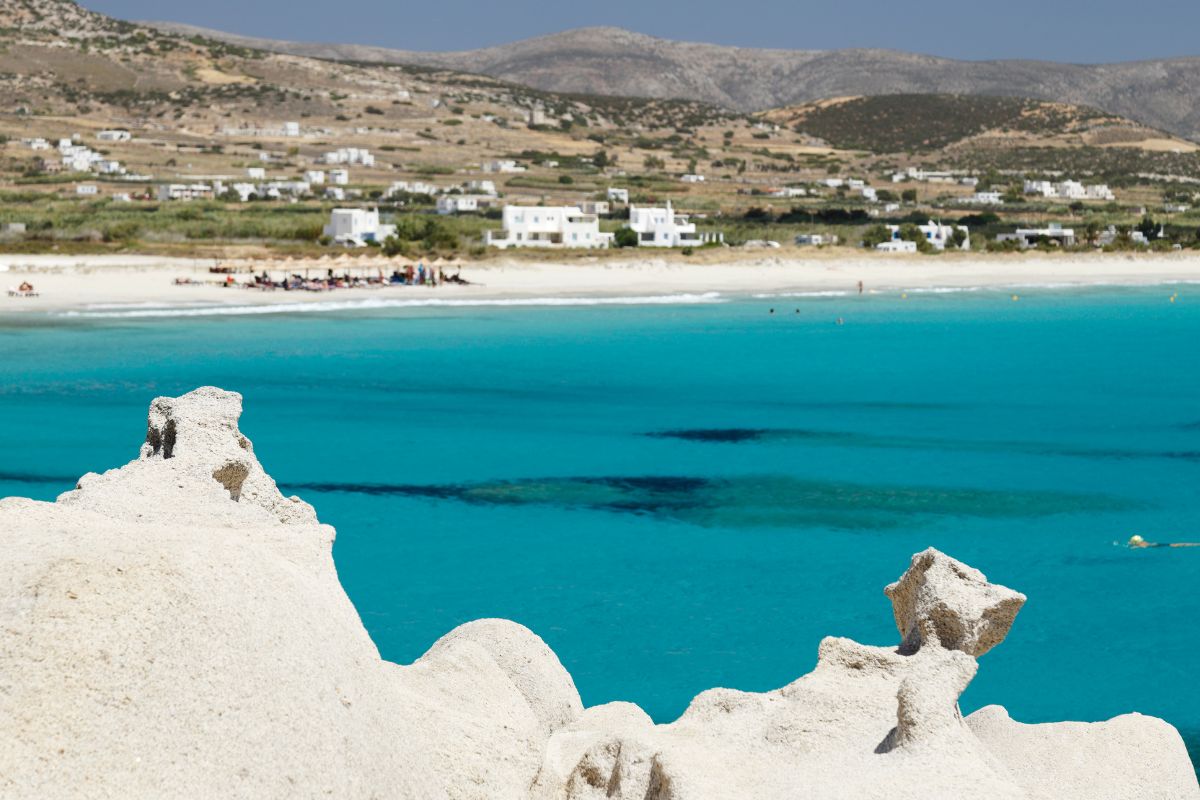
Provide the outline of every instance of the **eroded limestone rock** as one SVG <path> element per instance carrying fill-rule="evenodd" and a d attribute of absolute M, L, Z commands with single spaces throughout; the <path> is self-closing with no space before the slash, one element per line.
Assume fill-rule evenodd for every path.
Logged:
<path fill-rule="evenodd" d="M 885 593 L 892 601 L 897 627 L 903 638 L 901 647 L 905 652 L 914 653 L 924 645 L 929 644 L 979 657 L 1001 642 L 1008 633 L 1018 612 L 1026 601 L 1025 596 L 1005 587 L 989 583 L 983 573 L 931 548 L 914 556 L 909 568 L 899 581 L 886 587 Z"/>

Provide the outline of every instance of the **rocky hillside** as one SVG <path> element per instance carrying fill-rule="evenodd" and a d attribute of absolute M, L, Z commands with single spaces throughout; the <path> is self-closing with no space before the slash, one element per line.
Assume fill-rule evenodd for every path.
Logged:
<path fill-rule="evenodd" d="M 838 98 L 765 112 L 762 118 L 823 141 L 836 148 L 881 153 L 926 153 L 956 146 L 1003 143 L 1009 147 L 1035 144 L 1082 147 L 1119 143 L 1129 146 L 1170 145 L 1168 134 L 1092 108 L 1018 98 L 960 95 L 884 95 L 869 97 Z M 1191 147 L 1184 142 L 1176 141 L 1178 150 Z"/>
<path fill-rule="evenodd" d="M 581 29 L 480 50 L 448 53 L 426 53 L 356 45 L 313 44 L 256 39 L 168 23 L 152 23 L 161 27 L 269 50 L 339 60 L 359 60 L 426 65 L 484 74 L 550 91 L 694 99 L 748 112 L 832 97 L 889 94 L 970 94 L 1032 98 L 1094 107 L 1200 141 L 1200 105 L 1195 104 L 1196 86 L 1200 84 L 1200 57 L 1091 66 L 1029 61 L 969 62 L 884 50 L 794 51 L 754 49 L 669 41 L 614 28 Z"/>

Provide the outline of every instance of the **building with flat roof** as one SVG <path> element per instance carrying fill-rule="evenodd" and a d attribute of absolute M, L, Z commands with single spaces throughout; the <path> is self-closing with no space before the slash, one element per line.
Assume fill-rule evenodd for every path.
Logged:
<path fill-rule="evenodd" d="M 503 209 L 503 232 L 486 231 L 485 242 L 488 246 L 504 249 L 515 247 L 607 249 L 613 241 L 613 234 L 599 232 L 599 218 L 594 214 L 588 214 L 577 207 L 550 207 L 508 206 Z"/>

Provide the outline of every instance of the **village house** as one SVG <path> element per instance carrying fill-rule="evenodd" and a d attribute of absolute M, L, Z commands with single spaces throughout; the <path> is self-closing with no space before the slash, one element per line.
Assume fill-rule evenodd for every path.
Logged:
<path fill-rule="evenodd" d="M 484 244 L 502 249 L 513 247 L 605 249 L 609 247 L 613 239 L 613 233 L 600 233 L 598 216 L 584 213 L 579 207 L 552 207 L 508 206 L 503 209 L 503 232 L 486 231 Z"/>
<path fill-rule="evenodd" d="M 723 242 L 723 234 L 716 233 L 698 234 L 695 225 L 686 215 L 676 214 L 669 200 L 665 207 L 630 207 L 630 220 L 627 227 L 637 233 L 639 246 L 650 247 L 679 247 L 698 246 L 709 243 Z"/>
<path fill-rule="evenodd" d="M 981 191 L 969 196 L 958 198 L 956 202 L 964 204 L 981 205 L 993 205 L 997 206 L 1005 204 L 1001 192 L 993 191 Z"/>
<path fill-rule="evenodd" d="M 912 241 L 894 239 L 876 245 L 875 250 L 880 252 L 897 253 L 917 253 L 917 243 Z"/>
<path fill-rule="evenodd" d="M 608 216 L 611 212 L 611 207 L 608 201 L 584 200 L 578 205 L 585 213 L 600 216 Z"/>
<path fill-rule="evenodd" d="M 298 137 L 301 135 L 300 122 L 290 121 L 283 124 L 282 134 L 286 137 Z"/>
<path fill-rule="evenodd" d="M 334 169 L 327 172 L 328 183 L 341 186 L 348 185 L 350 180 L 349 171 L 342 169 Z"/>
<path fill-rule="evenodd" d="M 969 229 L 965 226 L 943 225 L 930 220 L 929 223 L 916 226 L 927 243 L 937 250 L 944 250 L 948 247 L 953 249 L 970 250 L 970 244 Z M 891 234 L 891 242 L 901 242 L 901 227 L 897 225 L 888 225 L 887 228 Z M 962 233 L 962 242 L 956 246 L 954 242 L 956 232 Z"/>
<path fill-rule="evenodd" d="M 607 199 L 611 202 L 617 202 L 625 204 L 629 204 L 629 190 L 624 188 L 619 188 L 609 187 L 607 190 Z"/>
<path fill-rule="evenodd" d="M 76 194 L 79 196 L 94 196 L 98 195 L 98 187 L 94 184 L 80 184 L 76 186 Z"/>
<path fill-rule="evenodd" d="M 783 187 L 779 188 L 773 188 L 767 191 L 768 196 L 775 198 L 798 198 L 807 196 L 808 192 L 807 189 L 800 187 Z"/>
<path fill-rule="evenodd" d="M 250 167 L 246 169 L 247 177 L 253 180 L 266 180 L 266 169 L 262 167 Z"/>
<path fill-rule="evenodd" d="M 346 193 L 343 188 L 336 186 L 327 186 L 324 191 L 324 195 L 325 199 L 337 201 L 345 201 L 346 197 Z"/>
<path fill-rule="evenodd" d="M 159 201 L 189 201 L 199 199 L 212 199 L 214 195 L 214 186 L 207 184 L 199 183 L 191 184 L 166 184 L 158 186 L 157 195 Z"/>
<path fill-rule="evenodd" d="M 1016 241 L 1022 249 L 1038 245 L 1044 241 L 1058 246 L 1069 247 L 1074 246 L 1076 242 L 1074 229 L 1064 228 L 1059 224 L 1053 223 L 1046 228 L 1030 229 L 1017 229 L 1013 234 L 1001 234 L 997 236 L 997 242 Z"/>
<path fill-rule="evenodd" d="M 342 148 L 325 154 L 323 158 L 325 164 L 359 165 L 369 167 L 375 166 L 375 158 L 368 150 L 357 148 Z"/>
<path fill-rule="evenodd" d="M 372 242 L 379 243 L 394 235 L 396 229 L 394 225 L 381 224 L 378 210 L 354 209 L 341 208 L 332 210 L 330 223 L 323 228 L 324 235 L 329 237 L 336 244 L 347 246 L 362 247 Z"/>
<path fill-rule="evenodd" d="M 472 180 L 465 183 L 464 187 L 468 192 L 478 194 L 494 196 L 498 194 L 494 181 L 488 180 Z"/>
<path fill-rule="evenodd" d="M 126 142 L 131 141 L 132 136 L 128 130 L 118 129 L 100 131 L 97 135 L 98 141 L 115 142 Z"/>
<path fill-rule="evenodd" d="M 705 176 L 697 174 L 683 174 L 680 179 L 682 182 L 696 184 L 705 182 Z"/>
<path fill-rule="evenodd" d="M 837 245 L 840 240 L 837 235 L 819 234 L 802 234 L 797 235 L 794 240 L 797 246 L 814 246 L 819 247 Z"/>
<path fill-rule="evenodd" d="M 497 200 L 491 195 L 446 194 L 439 197 L 437 203 L 437 213 L 441 215 L 449 215 L 463 213 L 471 213 L 490 208 Z"/>
<path fill-rule="evenodd" d="M 526 171 L 526 168 L 517 164 L 514 160 L 495 160 L 483 163 L 482 168 L 485 173 L 521 173 Z"/>
<path fill-rule="evenodd" d="M 322 170 L 307 170 L 304 174 L 304 180 L 312 185 L 320 185 L 325 183 L 326 179 L 326 173 Z"/>

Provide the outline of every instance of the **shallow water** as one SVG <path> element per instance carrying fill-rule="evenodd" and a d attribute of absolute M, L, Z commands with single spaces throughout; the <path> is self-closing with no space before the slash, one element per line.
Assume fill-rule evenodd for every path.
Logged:
<path fill-rule="evenodd" d="M 244 426 L 265 466 L 287 490 L 302 495 L 340 532 L 334 552 L 342 581 L 385 658 L 409 662 L 458 623 L 491 615 L 520 620 L 544 637 L 571 671 L 587 704 L 632 699 L 662 722 L 678 716 L 694 694 L 713 685 L 766 691 L 811 670 L 821 637 L 838 634 L 876 645 L 898 640 L 882 587 L 901 574 L 913 552 L 935 545 L 1031 597 L 1007 641 L 982 659 L 979 675 L 963 698 L 964 711 L 999 702 L 1020 720 L 1100 719 L 1133 710 L 1165 717 L 1186 732 L 1200 732 L 1200 695 L 1191 684 L 1200 655 L 1200 549 L 1131 551 L 1115 544 L 1138 532 L 1155 541 L 1200 541 L 1200 298 L 1190 286 L 1146 289 L 1024 293 L 1013 303 L 1009 291 L 860 297 L 721 299 L 703 295 L 691 303 L 552 307 L 408 307 L 293 313 L 176 316 L 171 310 L 103 308 L 90 316 L 0 320 L 0 493 L 52 498 L 83 472 L 113 467 L 137 455 L 149 399 L 213 383 L 246 395 Z"/>

